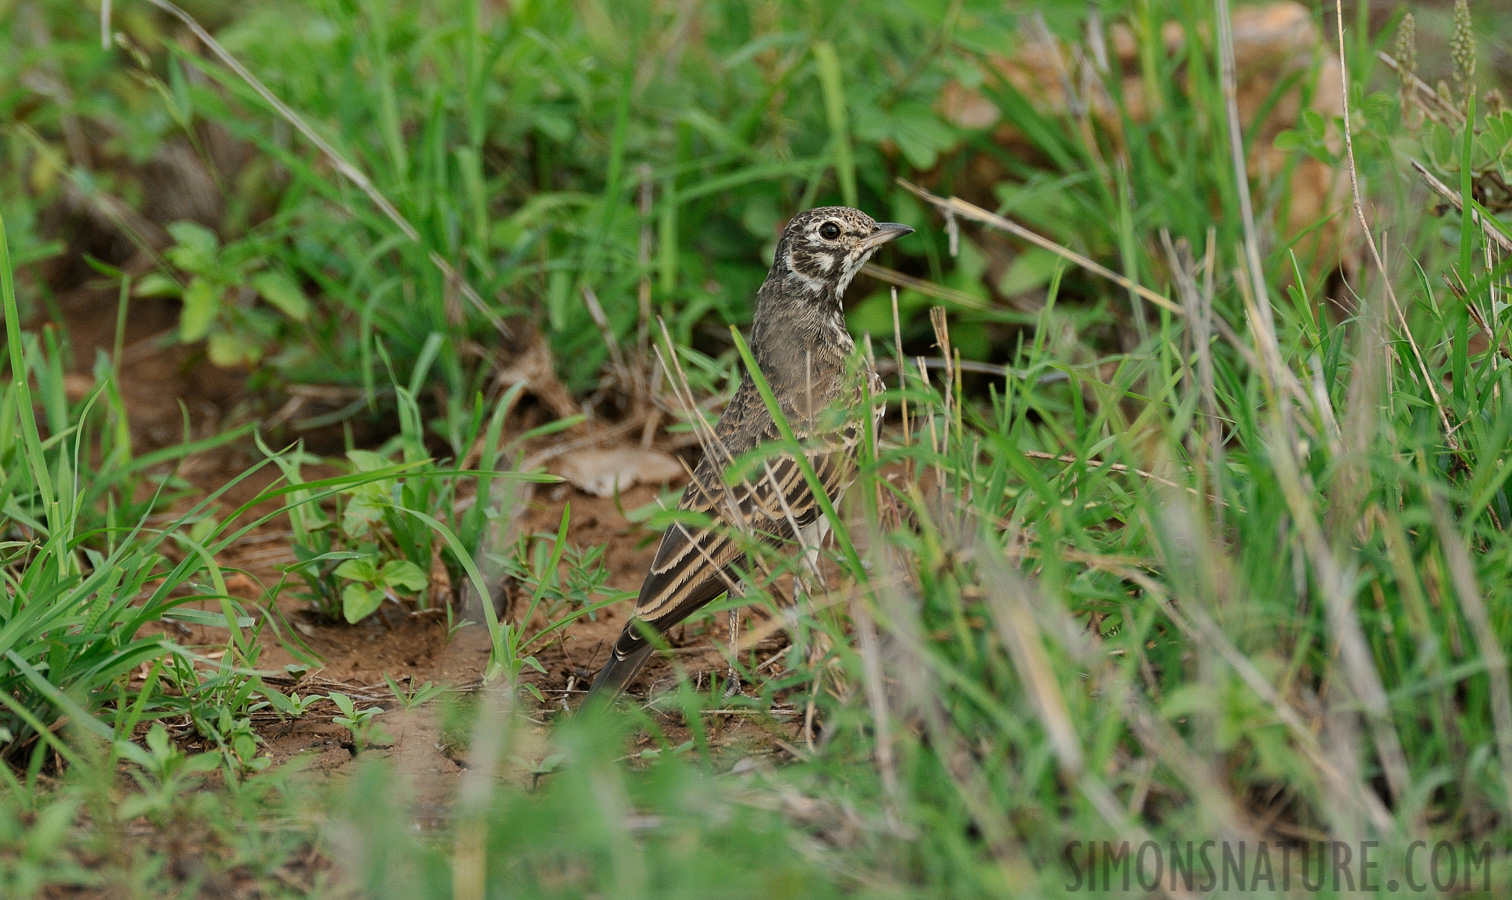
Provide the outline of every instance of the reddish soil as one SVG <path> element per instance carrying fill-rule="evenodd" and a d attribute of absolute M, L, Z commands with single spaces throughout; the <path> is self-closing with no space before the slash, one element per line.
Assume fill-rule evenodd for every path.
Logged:
<path fill-rule="evenodd" d="M 389 758 L 425 803 L 447 804 L 455 779 L 466 765 L 465 752 L 443 733 L 430 704 L 406 712 L 394 698 L 384 676 L 411 690 L 431 682 L 464 692 L 479 687 L 490 650 L 484 627 L 467 625 L 449 634 L 445 610 L 418 612 L 390 605 L 354 626 L 318 617 L 297 593 L 301 582 L 294 578 L 274 600 L 278 616 L 296 635 L 275 627 L 264 628 L 258 665 L 271 682 L 303 696 L 341 691 L 366 706 L 384 707 L 380 720 L 387 735 L 364 752 Z M 197 347 L 180 345 L 176 340 L 177 308 L 172 301 L 132 300 L 127 317 L 119 379 L 137 453 L 219 434 L 246 422 L 275 420 L 290 398 L 249 387 L 246 372 L 215 367 Z M 612 589 L 636 589 L 654 553 L 654 533 L 627 521 L 622 512 L 654 503 L 661 486 L 635 486 L 616 499 L 593 496 L 564 483 L 539 485 L 515 520 L 522 533 L 555 535 L 566 502 L 573 506 L 567 542 L 576 548 L 603 546 Z M 629 601 L 569 625 L 559 641 L 532 650 L 546 671 L 523 674 L 547 699 L 533 717 L 544 723 L 571 703 L 601 663 L 629 613 Z M 316 772 L 339 777 L 356 757 L 349 730 L 332 722 L 335 706 L 324 700 L 296 720 L 267 716 L 258 722 L 265 748 L 277 765 L 293 760 Z M 229 592 L 260 612 L 293 557 L 288 519 L 277 514 L 220 556 Z M 98 351 L 110 352 L 115 340 L 115 295 L 82 291 L 61 302 L 75 359 L 69 389 L 80 396 L 92 387 L 89 372 Z M 179 504 L 188 505 L 223 487 L 263 458 L 248 438 L 185 458 L 176 471 L 193 489 Z M 709 724 L 724 744 L 744 755 L 770 752 L 795 738 L 796 727 L 732 715 Z M 673 643 L 688 671 L 722 672 L 723 616 L 677 630 Z M 218 504 L 221 517 L 251 501 L 280 477 L 277 467 L 264 466 L 225 492 Z M 182 644 L 208 652 L 224 646 L 224 633 L 180 624 L 172 636 Z M 673 666 L 657 657 L 640 680 L 642 694 L 667 689 L 673 682 Z M 342 447 L 338 437 L 318 434 L 279 434 L 336 455 Z M 281 673 L 298 659 L 291 642 L 320 661 L 294 679 Z M 680 740 L 688 730 L 671 714 L 657 723 L 671 740 Z M 325 477 L 341 471 L 335 466 L 315 466 L 305 477 Z M 252 509 L 252 517 L 279 512 L 277 500 Z M 778 635 L 759 645 L 764 658 L 782 644 Z"/>

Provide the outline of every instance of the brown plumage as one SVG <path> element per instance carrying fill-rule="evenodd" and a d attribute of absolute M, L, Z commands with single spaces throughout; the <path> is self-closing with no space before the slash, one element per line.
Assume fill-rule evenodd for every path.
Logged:
<path fill-rule="evenodd" d="M 836 503 L 854 475 L 854 455 L 863 435 L 861 423 L 874 430 L 883 409 L 860 410 L 865 386 L 874 398 L 882 393 L 882 382 L 859 355 L 844 323 L 841 300 L 854 275 L 881 244 L 914 231 L 909 226 L 876 222 L 860 211 L 843 207 L 822 207 L 799 214 L 788 223 L 776 249 L 773 265 L 758 294 L 751 338 L 751 351 L 793 431 L 810 449 L 805 452 L 828 496 Z M 816 547 L 829 527 L 799 465 L 791 455 L 773 454 L 746 481 L 726 486 L 723 476 L 731 461 L 780 435 L 748 372 L 715 427 L 714 436 L 677 508 L 704 513 L 713 523 L 710 527 L 676 524 L 666 530 L 637 600 L 635 610 L 590 690 L 590 696 L 616 696 L 641 668 L 652 649 L 641 628 L 663 633 L 734 586 L 745 561 L 742 533 L 776 545 L 801 539 L 806 547 Z M 830 409 L 841 409 L 843 416 L 824 415 Z"/>

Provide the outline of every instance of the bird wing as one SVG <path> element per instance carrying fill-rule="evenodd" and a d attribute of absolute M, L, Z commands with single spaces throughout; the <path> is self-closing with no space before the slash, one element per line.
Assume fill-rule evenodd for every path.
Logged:
<path fill-rule="evenodd" d="M 746 541 L 752 539 L 774 544 L 792 540 L 798 530 L 815 521 L 823 511 L 794 456 L 782 454 L 765 461 L 751 479 L 726 486 L 719 472 L 701 465 L 678 505 L 680 511 L 702 513 L 708 524 L 674 523 L 664 534 L 637 601 L 635 617 L 663 631 L 734 585 L 734 569 L 744 561 Z M 805 454 L 827 496 L 835 498 L 842 486 L 848 461 L 844 453 L 828 447 Z"/>
<path fill-rule="evenodd" d="M 750 539 L 775 544 L 793 540 L 798 531 L 818 519 L 823 511 L 793 454 L 781 453 L 764 460 L 751 477 L 727 486 L 723 474 L 735 458 L 779 436 L 776 426 L 748 377 L 716 424 L 714 445 L 706 450 L 677 506 L 682 511 L 702 514 L 703 523 L 677 522 L 665 531 L 637 600 L 635 610 L 613 647 L 609 661 L 596 678 L 591 693 L 616 693 L 637 673 L 652 648 L 642 631 L 642 623 L 661 634 L 736 585 L 737 569 L 744 565 Z M 854 421 L 804 453 L 827 497 L 837 499 L 848 480 L 862 432 Z M 801 429 L 795 429 L 800 440 L 806 437 Z"/>

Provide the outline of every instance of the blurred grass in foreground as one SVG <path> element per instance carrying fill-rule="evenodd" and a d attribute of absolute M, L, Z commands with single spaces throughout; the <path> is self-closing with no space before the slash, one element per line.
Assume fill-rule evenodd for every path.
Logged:
<path fill-rule="evenodd" d="M 317 793 L 291 772 L 251 774 L 232 732 L 213 788 L 203 787 L 207 764 L 151 738 L 127 752 L 145 687 L 96 725 L 43 734 L 77 760 L 53 783 L 36 751 L 0 795 L 0 866 L 14 896 L 71 886 L 137 895 L 256 893 L 268 896 L 1042 896 L 1072 892 L 1072 841 L 1379 841 L 1382 879 L 1399 873 L 1413 840 L 1491 843 L 1488 897 L 1512 883 L 1512 710 L 1505 651 L 1511 639 L 1507 389 L 1504 252 L 1466 213 L 1439 230 L 1405 161 L 1419 151 L 1396 106 L 1369 91 L 1370 40 L 1347 33 L 1352 111 L 1369 110 L 1352 139 L 1387 271 L 1360 266 L 1341 314 L 1283 253 L 1263 253 L 1276 219 L 1271 197 L 1248 216 L 1232 162 L 1217 44 L 1182 58 L 1144 57 L 1166 106 L 1121 156 L 1094 123 L 1040 114 L 1033 133 L 1066 151 L 1039 175 L 1042 192 L 1075 175 L 1050 234 L 1095 253 L 1170 302 L 1136 313 L 1130 293 L 1056 264 L 1014 350 L 1012 375 L 964 392 L 965 372 L 918 369 L 882 332 L 874 345 L 905 374 L 889 401 L 908 418 L 866 463 L 835 558 L 846 585 L 793 626 L 795 647 L 778 675 L 747 675 L 762 695 L 736 706 L 762 722 L 775 700 L 813 706 L 822 731 L 781 766 L 745 762 L 709 738 L 720 705 L 685 679 L 650 712 L 559 722 L 543 737 L 505 686 L 446 710 L 471 752 L 456 802 L 434 822 L 409 806 L 382 762 Z M 267 219 L 273 252 L 380 334 L 456 334 L 429 248 L 459 260 L 484 297 L 518 289 L 500 247 L 537 255 L 529 303 L 557 337 L 575 386 L 597 373 L 599 339 L 575 304 L 584 277 L 600 296 L 633 297 L 648 277 L 681 344 L 721 301 L 736 322 L 759 274 L 753 240 L 790 206 L 855 190 L 863 205 L 906 204 L 861 136 L 893 80 L 848 79 L 845 65 L 882 65 L 894 15 L 934 23 L 962 7 L 888 13 L 871 32 L 822 15 L 724 62 L 732 71 L 772 49 L 782 77 L 765 83 L 668 68 L 647 83 L 719 93 L 730 122 L 689 118 L 633 127 L 639 72 L 623 55 L 630 36 L 684 40 L 664 22 L 573 19 L 576 39 L 610 48 L 593 68 L 517 20 L 486 39 L 466 14 L 440 24 L 343 4 L 300 37 L 340 48 L 350 69 L 306 67 L 301 41 L 263 42 L 257 12 L 225 29 L 228 47 L 268 54 L 284 98 L 352 142 L 424 237 L 413 250 L 322 170 L 265 135 L 248 137 L 290 173 L 289 217 Z M 468 182 L 494 128 L 550 129 L 551 111 L 586 120 L 585 139 L 541 142 L 534 163 Z M 74 467 L 23 433 L 7 453 L 55 497 L 75 496 Z M 23 674 L 42 700 L 7 689 L 10 709 L 59 702 L 40 685 L 97 631 L 84 619 Z M 228 669 L 228 691 L 183 700 L 209 726 L 243 721 L 256 683 Z M 1174 3 L 1144 5 L 1127 17 L 1147 40 L 1173 15 L 1193 34 L 1222 35 L 1210 8 Z M 436 365 L 457 436 L 476 404 L 457 340 Z M 552 224 L 505 234 L 483 198 L 530 196 Z M 439 41 L 453 67 L 429 89 L 404 84 L 406 55 Z M 804 128 L 769 129 L 767 100 L 810 77 Z M 299 191 L 326 196 L 325 269 L 307 268 L 295 251 L 315 220 Z M 682 198 L 641 222 L 629 214 L 643 158 L 659 196 Z M 840 119 L 822 99 L 838 65 L 856 141 L 811 125 Z M 484 122 L 480 96 L 503 89 L 531 116 Z M 394 113 L 370 110 L 345 72 L 368 72 Z M 605 172 L 592 193 L 553 189 L 559 171 Z M 22 354 L 9 301 L 13 370 L 46 372 L 46 356 Z M 629 727 L 655 735 L 655 751 L 620 761 Z M 45 557 L 94 578 L 105 568 L 83 551 Z M 638 261 L 640 228 L 655 226 L 657 256 Z M 615 330 L 630 335 L 639 307 L 615 305 Z M 770 181 L 784 190 L 743 195 L 732 213 L 734 187 Z M 666 737 L 667 711 L 690 730 L 687 742 Z M 121 672 L 94 667 L 96 698 Z M 955 366 L 943 320 L 933 350 Z M 514 79 L 502 82 L 478 61 L 490 54 Z M 830 63 L 809 38 L 827 34 L 837 49 Z M 695 105 L 670 96 L 654 105 L 668 115 Z M 1339 147 L 1296 142 L 1343 165 Z M 515 149 L 541 140 L 534 130 L 502 142 Z M 151 550 L 128 531 L 119 553 Z M 1005 91 L 997 100 L 1026 118 L 1032 113 Z M 876 499 L 904 523 L 884 529 Z M 135 786 L 121 789 L 113 746 Z M 21 388 L 6 405 L 24 423 Z"/>

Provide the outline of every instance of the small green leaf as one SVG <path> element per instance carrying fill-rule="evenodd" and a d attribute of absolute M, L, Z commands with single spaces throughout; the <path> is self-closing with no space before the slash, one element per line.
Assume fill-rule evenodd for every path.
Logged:
<path fill-rule="evenodd" d="M 251 280 L 252 286 L 263 299 L 281 311 L 290 318 L 301 323 L 307 321 L 311 310 L 310 302 L 295 282 L 281 273 L 270 271 L 257 274 Z"/>
<path fill-rule="evenodd" d="M 998 288 L 999 292 L 1008 297 L 1021 295 L 1043 287 L 1048 283 L 1061 264 L 1060 257 L 1050 251 L 1039 248 L 1031 248 L 1018 255 L 1001 278 Z"/>
<path fill-rule="evenodd" d="M 227 332 L 218 331 L 209 335 L 207 347 L 208 356 L 215 365 L 222 367 L 230 367 L 254 363 L 261 357 L 261 350 L 256 344 L 250 343 L 241 337 Z"/>
<path fill-rule="evenodd" d="M 1273 144 L 1275 149 L 1286 152 L 1302 151 L 1306 146 L 1306 142 L 1299 132 L 1290 129 L 1279 132 L 1274 139 Z"/>
<path fill-rule="evenodd" d="M 1164 719 L 1171 721 L 1199 713 L 1211 711 L 1218 701 L 1212 690 L 1207 687 L 1187 683 L 1168 692 L 1164 700 L 1160 705 L 1160 713 Z"/>
<path fill-rule="evenodd" d="M 1323 115 L 1315 110 L 1308 108 L 1301 111 L 1301 125 L 1312 143 L 1322 142 L 1327 130 L 1327 121 Z"/>
<path fill-rule="evenodd" d="M 377 583 L 379 579 L 379 572 L 377 566 L 368 558 L 355 558 L 344 561 L 333 571 L 337 577 L 369 584 Z"/>
<path fill-rule="evenodd" d="M 68 837 L 78 812 L 79 800 L 72 798 L 43 807 L 26 830 L 24 857 L 33 863 L 50 858 Z"/>
<path fill-rule="evenodd" d="M 1436 167 L 1443 171 L 1459 171 L 1459 164 L 1457 140 L 1452 132 L 1441 123 L 1433 123 L 1428 126 L 1423 139 L 1425 149 Z"/>
<path fill-rule="evenodd" d="M 354 582 L 348 584 L 344 589 L 342 595 L 344 619 L 354 624 L 376 611 L 384 600 L 384 593 L 380 590 Z"/>
<path fill-rule="evenodd" d="M 191 756 L 183 763 L 183 771 L 187 773 L 205 773 L 218 767 L 218 761 L 214 753 L 199 753 Z"/>
<path fill-rule="evenodd" d="M 578 133 L 578 127 L 573 118 L 561 110 L 554 109 L 550 106 L 542 105 L 533 110 L 532 122 L 541 133 L 557 143 L 565 143 L 574 135 Z"/>
<path fill-rule="evenodd" d="M 154 723 L 149 730 L 145 738 L 145 742 L 154 755 L 160 758 L 166 758 L 172 753 L 172 748 L 165 728 L 159 723 Z"/>
<path fill-rule="evenodd" d="M 139 297 L 156 297 L 177 296 L 181 293 L 181 289 L 177 282 L 159 273 L 149 273 L 140 279 L 136 284 L 133 290 L 133 295 Z"/>
<path fill-rule="evenodd" d="M 237 756 L 242 760 L 249 760 L 256 755 L 256 741 L 251 735 L 245 734 L 240 734 L 235 737 L 232 742 L 233 749 Z"/>
<path fill-rule="evenodd" d="M 177 244 L 163 253 L 173 264 L 188 272 L 199 274 L 207 273 L 215 264 L 218 242 L 214 233 L 203 226 L 188 220 L 169 224 L 165 227 Z"/>
<path fill-rule="evenodd" d="M 389 467 L 393 464 L 385 457 L 380 454 L 363 450 L 350 450 L 346 454 L 359 472 L 366 472 L 378 470 Z"/>
<path fill-rule="evenodd" d="M 192 524 L 189 530 L 189 538 L 198 543 L 206 543 L 220 525 L 214 516 L 207 516 Z"/>
<path fill-rule="evenodd" d="M 1493 141 L 1505 150 L 1507 144 L 1512 143 L 1512 109 L 1498 114 L 1487 115 L 1486 120 L 1487 129 Z"/>
<path fill-rule="evenodd" d="M 367 535 L 373 523 L 379 520 L 382 516 L 382 509 L 374 504 L 358 499 L 352 499 L 344 508 L 342 518 L 342 532 L 350 537 L 357 538 Z"/>
<path fill-rule="evenodd" d="M 402 589 L 408 593 L 419 593 L 428 587 L 428 576 L 418 565 L 408 560 L 396 559 L 388 562 L 383 566 L 380 576 L 381 583 L 393 589 Z"/>
<path fill-rule="evenodd" d="M 917 169 L 924 170 L 932 168 L 938 160 L 938 154 L 954 146 L 956 142 L 956 134 L 952 127 L 946 123 L 927 104 L 906 102 L 898 105 L 893 112 L 891 136 L 909 163 Z"/>
<path fill-rule="evenodd" d="M 214 321 L 218 312 L 218 292 L 208 281 L 196 277 L 184 292 L 180 321 L 180 341 L 187 343 L 197 341 L 205 337 Z"/>

